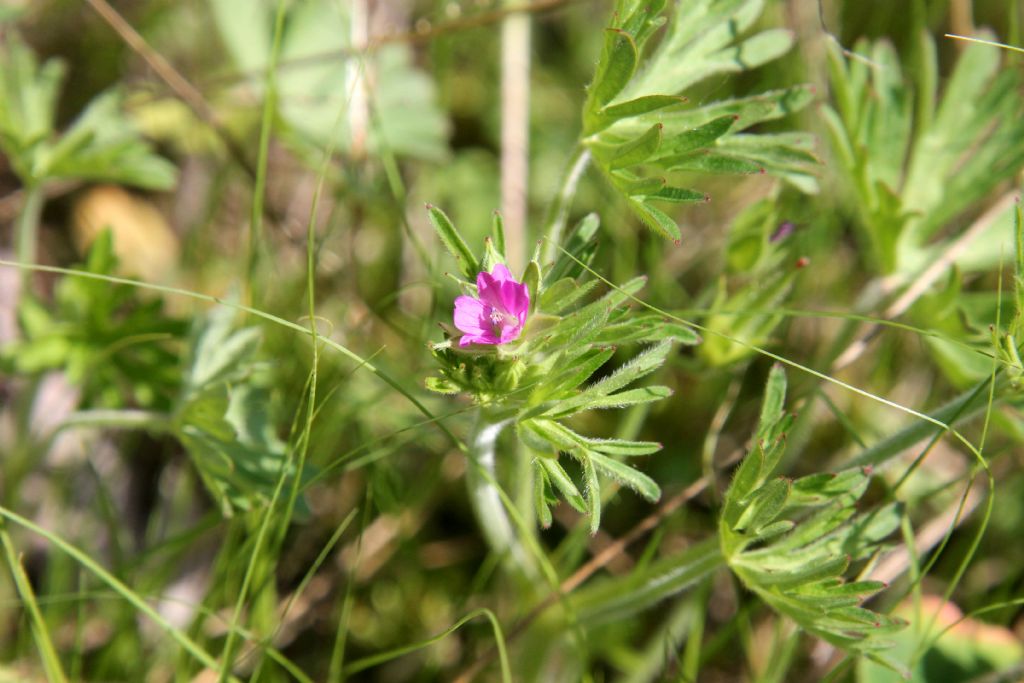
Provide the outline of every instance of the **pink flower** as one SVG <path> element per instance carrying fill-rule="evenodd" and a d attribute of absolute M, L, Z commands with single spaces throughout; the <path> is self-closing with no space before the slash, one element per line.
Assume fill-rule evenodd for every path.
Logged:
<path fill-rule="evenodd" d="M 516 340 L 521 333 L 529 310 L 529 294 L 526 285 L 515 281 L 507 267 L 502 264 L 496 264 L 490 273 L 482 272 L 477 275 L 478 298 L 462 295 L 455 299 L 454 325 L 464 333 L 459 342 L 461 348 L 473 343 L 482 344 L 503 344 Z"/>

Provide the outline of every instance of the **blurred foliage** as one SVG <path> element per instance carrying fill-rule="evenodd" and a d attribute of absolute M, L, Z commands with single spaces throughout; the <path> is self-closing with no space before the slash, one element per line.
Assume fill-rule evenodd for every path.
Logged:
<path fill-rule="evenodd" d="M 434 160 L 445 157 L 447 126 L 444 113 L 436 107 L 433 82 L 411 63 L 411 51 L 402 43 L 377 47 L 371 55 L 362 55 L 358 49 L 368 42 L 365 34 L 360 41 L 358 23 L 353 24 L 353 10 L 362 3 L 299 2 L 290 9 L 281 42 L 280 62 L 290 65 L 277 74 L 281 115 L 297 138 L 317 150 L 333 143 L 348 151 L 369 150 Z M 277 1 L 271 0 L 215 0 L 209 4 L 217 27 L 238 71 L 249 76 L 248 83 L 259 93 L 270 58 Z"/>
<path fill-rule="evenodd" d="M 0 89 L 0 148 L 23 183 L 33 185 L 49 180 L 72 179 L 111 181 L 153 189 L 169 189 L 175 182 L 175 168 L 165 160 L 155 155 L 120 112 L 120 95 L 114 90 L 96 97 L 61 136 L 55 132 L 57 100 L 64 76 L 64 68 L 60 61 L 52 59 L 40 65 L 33 54 L 16 33 L 7 31 L 0 46 Z"/>
<path fill-rule="evenodd" d="M 200 91 L 205 105 L 182 101 L 97 13 L 77 1 L 43 0 L 0 10 L 0 413 L 0 530 L 9 546 L 0 586 L 0 680 L 132 681 L 342 681 L 501 680 L 495 643 L 503 643 L 516 680 L 681 680 L 853 681 L 1019 679 L 1022 629 L 1024 474 L 1021 398 L 1024 245 L 1017 191 L 1024 159 L 1019 57 L 1005 49 L 942 38 L 956 32 L 1021 45 L 1019 2 L 806 3 L 759 0 L 588 0 L 529 4 L 532 38 L 528 245 L 507 245 L 500 214 L 502 7 L 473 0 L 287 0 L 112 3 L 143 40 Z M 458 348 L 451 303 L 506 254 L 534 252 L 519 276 L 533 306 L 521 339 L 496 349 Z M 142 213 L 96 211 L 100 182 L 164 215 L 166 235 L 156 240 Z M 253 168 L 267 160 L 262 235 L 252 234 Z M 270 145 L 261 155 L 258 114 L 270 96 Z M 14 272 L 6 253 L 55 269 Z M 480 526 L 481 490 L 502 524 Z M 255 238 L 265 258 L 251 272 L 244 256 Z M 277 69 L 271 74 L 277 13 L 283 11 Z M 840 371 L 832 364 L 852 347 L 861 354 Z M 582 154 L 599 172 L 574 175 Z M 531 571 L 508 571 L 517 552 Z"/>
<path fill-rule="evenodd" d="M 67 277 L 59 281 L 51 303 L 45 304 L 33 298 L 24 298 L 17 314 L 23 337 L 3 347 L 0 356 L 7 371 L 29 376 L 60 368 L 83 392 L 83 406 L 114 408 L 134 406 L 167 410 L 181 383 L 177 349 L 187 329 L 186 322 L 167 315 L 162 299 L 146 296 L 134 287 L 91 278 Z M 102 234 L 92 245 L 83 272 L 101 276 L 111 276 L 116 264 L 110 231 Z"/>

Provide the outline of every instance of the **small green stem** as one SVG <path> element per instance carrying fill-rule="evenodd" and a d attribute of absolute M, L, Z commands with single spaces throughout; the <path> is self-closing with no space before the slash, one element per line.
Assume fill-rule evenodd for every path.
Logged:
<path fill-rule="evenodd" d="M 15 250 L 17 261 L 23 264 L 35 264 L 37 260 L 37 244 L 39 224 L 44 201 L 44 195 L 42 183 L 36 183 L 25 186 L 24 191 L 24 202 L 17 219 Z M 22 294 L 26 295 L 31 278 L 31 271 L 22 269 Z"/>
<path fill-rule="evenodd" d="M 471 503 L 481 529 L 492 551 L 503 558 L 508 566 L 527 576 L 536 575 L 536 568 L 505 508 L 499 489 L 496 461 L 496 449 L 498 438 L 506 426 L 512 422 L 512 417 L 493 414 L 484 409 L 480 409 L 467 452 L 470 461 L 467 471 L 467 481 Z"/>
<path fill-rule="evenodd" d="M 578 187 L 579 182 L 590 161 L 590 151 L 581 145 L 576 151 L 569 165 L 560 190 L 548 213 L 548 219 L 543 250 L 542 265 L 554 261 L 558 253 L 568 219 L 570 208 Z"/>
<path fill-rule="evenodd" d="M 21 558 L 15 549 L 6 528 L 5 520 L 0 517 L 0 537 L 8 565 L 13 577 L 16 589 L 30 618 L 30 627 L 46 673 L 47 680 L 51 683 L 66 683 L 67 679 L 49 634 L 45 620 L 41 612 L 29 579 L 23 568 Z"/>

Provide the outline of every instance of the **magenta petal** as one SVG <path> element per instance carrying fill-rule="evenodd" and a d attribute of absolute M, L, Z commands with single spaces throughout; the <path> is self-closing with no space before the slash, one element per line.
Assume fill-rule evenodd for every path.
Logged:
<path fill-rule="evenodd" d="M 525 314 L 529 307 L 529 295 L 527 286 L 513 281 L 504 281 L 501 286 L 501 298 L 502 306 L 507 312 L 520 319 L 521 322 L 525 320 Z"/>
<path fill-rule="evenodd" d="M 494 265 L 490 273 L 496 281 L 500 282 L 509 281 L 514 281 L 511 273 L 507 267 L 503 264 L 498 263 Z"/>
<path fill-rule="evenodd" d="M 479 334 L 464 334 L 459 340 L 459 347 L 465 347 L 472 343 L 492 345 L 496 345 L 504 342 L 490 332 Z"/>
<path fill-rule="evenodd" d="M 491 333 L 488 307 L 480 300 L 467 296 L 458 296 L 455 301 L 454 324 L 460 330 L 471 335 Z"/>
<path fill-rule="evenodd" d="M 501 292 L 504 281 L 497 280 L 488 273 L 480 273 L 477 278 L 477 283 L 479 298 L 482 302 L 496 308 L 503 309 L 503 305 Z"/>
<path fill-rule="evenodd" d="M 518 338 L 522 331 L 522 323 L 514 326 L 506 326 L 501 331 L 500 343 L 506 343 L 514 340 Z"/>

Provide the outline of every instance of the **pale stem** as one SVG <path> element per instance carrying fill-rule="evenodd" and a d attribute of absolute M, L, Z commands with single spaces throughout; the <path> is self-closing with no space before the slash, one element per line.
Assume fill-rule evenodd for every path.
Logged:
<path fill-rule="evenodd" d="M 586 148 L 580 147 L 572 159 L 558 195 L 549 211 L 549 219 L 545 237 L 545 242 L 542 252 L 542 265 L 553 262 L 558 255 L 560 246 L 568 219 L 570 208 L 580 180 L 590 161 L 590 153 Z"/>
<path fill-rule="evenodd" d="M 481 408 L 470 440 L 467 455 L 470 461 L 467 470 L 467 481 L 471 503 L 481 529 L 492 551 L 502 557 L 508 566 L 527 576 L 535 575 L 535 566 L 510 517 L 500 494 L 496 460 L 497 442 L 504 428 L 512 422 L 512 418 L 496 416 Z"/>

